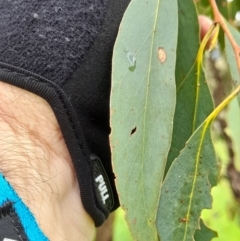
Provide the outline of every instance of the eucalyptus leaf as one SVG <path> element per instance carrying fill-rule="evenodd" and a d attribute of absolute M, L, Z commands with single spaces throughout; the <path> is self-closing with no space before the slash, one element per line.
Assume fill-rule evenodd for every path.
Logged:
<path fill-rule="evenodd" d="M 200 216 L 201 210 L 211 208 L 212 198 L 210 192 L 212 186 L 217 184 L 219 173 L 218 162 L 213 147 L 211 136 L 211 123 L 216 117 L 239 93 L 240 87 L 238 87 L 221 103 L 217 106 L 214 110 L 193 134 L 187 142 L 185 147 L 181 152 L 177 159 L 175 159 L 171 166 L 163 183 L 158 210 L 157 221 L 157 226 L 159 235 L 161 241 L 194 241 L 194 235 L 197 229 L 200 229 Z"/>
<path fill-rule="evenodd" d="M 176 76 L 177 97 L 176 108 L 174 119 L 173 137 L 171 146 L 165 171 L 166 174 L 173 161 L 184 147 L 186 142 L 197 128 L 198 128 L 212 111 L 213 109 L 213 104 L 212 99 L 205 77 L 202 67 L 203 53 L 198 52 L 200 47 L 199 38 L 199 25 L 195 7 L 192 0 L 178 0 L 179 15 L 179 29 L 177 53 Z"/>
<path fill-rule="evenodd" d="M 194 241 L 194 235 L 196 230 L 200 228 L 200 218 L 201 210 L 205 208 L 211 208 L 212 200 L 210 193 L 212 185 L 216 185 L 219 171 L 217 161 L 213 147 L 210 130 L 210 122 L 208 118 L 195 132 L 189 140 L 177 159 L 175 159 L 163 183 L 162 189 L 162 193 L 159 204 L 157 220 L 157 226 L 161 241 Z"/>
<path fill-rule="evenodd" d="M 237 87 L 239 84 L 240 86 L 240 75 L 236 61 L 236 59 L 233 48 L 228 39 L 225 33 L 224 37 L 225 41 L 225 52 L 227 60 L 229 67 L 230 73 L 234 87 Z M 232 26 L 226 21 L 227 26 L 236 42 L 240 45 L 240 35 L 239 31 Z M 240 96 L 238 96 L 238 101 L 240 105 Z"/>
<path fill-rule="evenodd" d="M 213 238 L 218 237 L 217 233 L 215 231 L 208 229 L 205 225 L 201 219 L 200 224 L 200 229 L 196 231 L 196 232 L 194 237 L 195 241 L 211 241 Z"/>
<path fill-rule="evenodd" d="M 150 1 L 132 0 L 123 18 L 119 31 L 114 50 L 112 74 L 111 107 L 111 124 L 112 132 L 110 137 L 113 165 L 116 176 L 116 182 L 121 204 L 126 213 L 126 219 L 135 240 L 150 241 L 157 241 L 156 214 L 164 171 L 172 137 L 173 120 L 176 100 L 175 77 L 175 71 L 178 25 L 177 0 L 154 0 Z"/>

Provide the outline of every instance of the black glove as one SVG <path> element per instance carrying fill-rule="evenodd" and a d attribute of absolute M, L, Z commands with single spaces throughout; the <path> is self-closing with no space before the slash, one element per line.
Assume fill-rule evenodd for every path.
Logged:
<path fill-rule="evenodd" d="M 109 144 L 109 100 L 111 81 L 111 57 L 114 43 L 122 16 L 130 0 L 34 0 L 13 0 L 0 2 L 0 80 L 32 92 L 44 98 L 49 103 L 55 114 L 73 162 L 80 187 L 82 201 L 85 209 L 95 221 L 96 226 L 101 225 L 111 211 L 115 210 L 119 205 L 111 164 L 111 158 Z"/>

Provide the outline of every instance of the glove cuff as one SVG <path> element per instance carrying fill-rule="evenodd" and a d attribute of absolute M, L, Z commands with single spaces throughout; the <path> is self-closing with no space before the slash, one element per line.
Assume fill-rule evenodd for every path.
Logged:
<path fill-rule="evenodd" d="M 111 186 L 103 166 L 101 165 L 101 161 L 95 154 L 91 153 L 85 140 L 81 125 L 69 99 L 63 90 L 56 84 L 42 77 L 28 71 L 0 62 L 0 80 L 10 84 L 29 91 L 41 97 L 47 101 L 53 110 L 58 122 L 72 160 L 80 187 L 80 193 L 82 202 L 85 209 L 94 221 L 96 226 L 100 226 L 108 216 L 111 211 L 118 205 L 117 195 L 114 196 L 115 188 Z"/>

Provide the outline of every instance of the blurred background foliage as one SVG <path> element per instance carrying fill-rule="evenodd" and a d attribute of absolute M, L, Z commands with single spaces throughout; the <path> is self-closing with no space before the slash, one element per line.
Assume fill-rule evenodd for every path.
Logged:
<path fill-rule="evenodd" d="M 234 175 L 240 181 L 240 122 L 240 113 L 238 101 L 234 100 L 225 111 L 222 112 L 213 125 L 213 142 L 218 157 L 221 164 L 221 173 L 218 185 L 212 189 L 213 203 L 212 210 L 202 210 L 202 218 L 205 224 L 211 229 L 216 230 L 219 236 L 211 241 L 240 241 L 240 199 L 232 188 L 234 184 L 232 179 L 230 182 L 228 173 L 231 160 L 235 165 L 237 170 Z M 223 33 L 220 32 L 219 41 L 219 48 L 213 51 L 211 54 L 207 53 L 205 63 L 205 71 L 216 106 L 221 102 L 232 89 L 231 79 L 225 59 L 223 51 L 225 46 Z M 100 237 L 97 241 L 133 241 L 126 222 L 124 218 L 124 211 L 120 208 L 115 212 L 113 223 L 107 228 L 112 230 L 112 234 L 105 240 Z M 240 31 L 240 0 L 216 0 L 220 11 L 224 17 L 235 27 Z M 213 18 L 212 10 L 209 4 L 208 0 L 194 0 L 198 14 L 201 14 Z"/>

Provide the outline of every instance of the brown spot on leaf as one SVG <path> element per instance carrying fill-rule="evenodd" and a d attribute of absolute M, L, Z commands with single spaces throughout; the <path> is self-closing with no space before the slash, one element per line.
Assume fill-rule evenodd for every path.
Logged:
<path fill-rule="evenodd" d="M 166 60 L 167 59 L 167 55 L 163 47 L 159 47 L 158 50 L 158 56 L 160 63 L 162 63 L 163 64 Z"/>
<path fill-rule="evenodd" d="M 189 220 L 185 218 L 179 218 L 179 222 L 184 223 L 188 222 Z"/>

